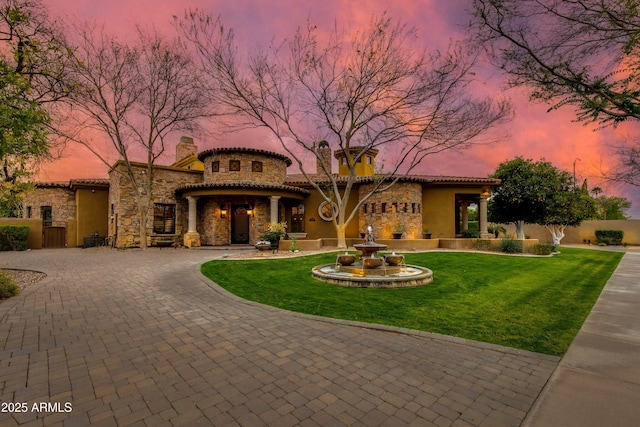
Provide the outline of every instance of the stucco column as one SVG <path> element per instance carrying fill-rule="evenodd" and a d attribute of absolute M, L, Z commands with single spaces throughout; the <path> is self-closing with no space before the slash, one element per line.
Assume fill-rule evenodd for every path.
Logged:
<path fill-rule="evenodd" d="M 274 223 L 278 222 L 278 213 L 279 211 L 278 206 L 278 202 L 281 197 L 282 196 L 270 196 L 270 223 Z"/>
<path fill-rule="evenodd" d="M 460 231 L 464 231 L 468 230 L 468 202 L 464 201 L 466 202 L 461 202 L 461 214 L 462 230 Z"/>
<path fill-rule="evenodd" d="M 200 235 L 197 231 L 197 197 L 187 196 L 186 198 L 188 201 L 188 229 L 184 236 L 184 246 L 189 247 L 199 247 L 201 244 L 200 239 Z"/>
<path fill-rule="evenodd" d="M 488 196 L 484 194 L 480 196 L 479 203 L 479 215 L 480 237 L 486 239 L 490 237 L 488 230 L 487 202 Z"/>
<path fill-rule="evenodd" d="M 186 198 L 188 201 L 188 233 L 196 232 L 197 214 L 197 197 L 187 196 Z"/>

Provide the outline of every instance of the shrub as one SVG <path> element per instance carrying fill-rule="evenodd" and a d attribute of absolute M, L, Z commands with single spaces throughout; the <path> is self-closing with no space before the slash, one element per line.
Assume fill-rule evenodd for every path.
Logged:
<path fill-rule="evenodd" d="M 621 245 L 624 235 L 624 230 L 595 230 L 596 240 L 596 244 L 615 245 Z"/>
<path fill-rule="evenodd" d="M 0 225 L 0 250 L 5 250 L 22 251 L 27 249 L 27 239 L 30 227 L 28 226 L 4 225 Z"/>
<path fill-rule="evenodd" d="M 500 251 L 507 253 L 523 253 L 523 244 L 521 240 L 517 240 L 511 237 L 506 237 L 501 239 L 500 244 Z"/>
<path fill-rule="evenodd" d="M 465 238 L 479 238 L 480 236 L 480 234 L 478 230 L 476 229 L 470 229 L 466 230 L 463 230 L 461 234 L 462 237 Z"/>
<path fill-rule="evenodd" d="M 11 278 L 5 275 L 0 272 L 0 299 L 5 299 L 17 295 L 20 291 L 19 287 L 15 284 Z"/>
<path fill-rule="evenodd" d="M 549 255 L 553 252 L 555 248 L 553 244 L 551 243 L 536 243 L 532 248 L 532 253 L 535 255 Z"/>

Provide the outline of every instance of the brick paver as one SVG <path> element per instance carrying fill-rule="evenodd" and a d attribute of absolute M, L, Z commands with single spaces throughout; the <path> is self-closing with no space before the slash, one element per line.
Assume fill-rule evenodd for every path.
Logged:
<path fill-rule="evenodd" d="M 35 269 L 49 274 L 45 280 L 26 289 L 22 295 L 0 303 L 0 401 L 5 411 L 0 413 L 0 425 L 128 426 L 235 425 L 319 426 L 334 425 L 375 426 L 519 426 L 558 362 L 559 358 L 443 336 L 315 318 L 243 301 L 212 284 L 199 273 L 198 265 L 222 254 L 218 251 L 158 249 L 147 250 L 65 249 L 1 254 L 0 267 Z M 16 412 L 15 404 L 26 403 L 27 412 Z"/>

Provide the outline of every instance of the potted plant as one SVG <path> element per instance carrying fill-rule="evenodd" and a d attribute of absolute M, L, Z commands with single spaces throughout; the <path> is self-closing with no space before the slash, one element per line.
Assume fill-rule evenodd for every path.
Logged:
<path fill-rule="evenodd" d="M 286 233 L 286 229 L 287 225 L 286 222 L 281 222 L 279 223 L 275 222 L 267 225 L 266 231 L 260 238 L 261 240 L 265 240 L 270 242 L 270 246 L 271 250 L 275 252 L 279 249 L 279 244 L 280 240 Z"/>
<path fill-rule="evenodd" d="M 427 229 L 426 228 L 423 232 L 424 238 L 427 239 L 431 239 L 432 237 L 432 232 L 431 232 Z"/>
<path fill-rule="evenodd" d="M 405 227 L 404 223 L 400 222 L 398 223 L 397 223 L 393 232 L 392 233 L 394 239 L 401 239 L 402 236 L 405 231 L 406 227 Z"/>

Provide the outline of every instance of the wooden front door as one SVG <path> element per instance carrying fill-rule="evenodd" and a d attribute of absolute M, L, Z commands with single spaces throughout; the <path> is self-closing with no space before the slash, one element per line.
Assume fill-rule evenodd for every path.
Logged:
<path fill-rule="evenodd" d="M 231 244 L 248 244 L 250 240 L 249 237 L 249 216 L 247 210 L 248 209 L 246 205 L 232 205 L 231 232 Z"/>

